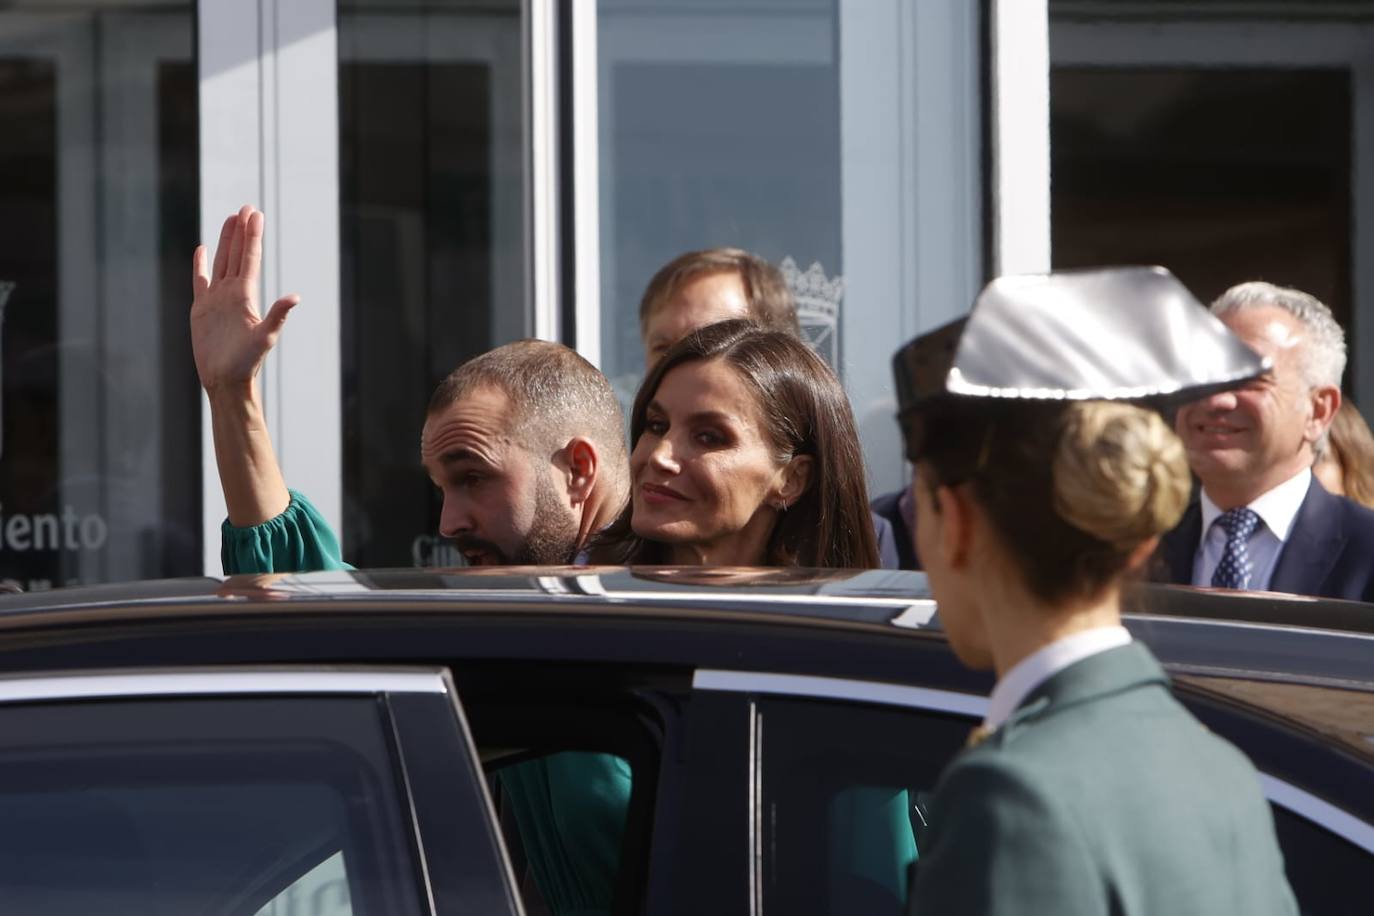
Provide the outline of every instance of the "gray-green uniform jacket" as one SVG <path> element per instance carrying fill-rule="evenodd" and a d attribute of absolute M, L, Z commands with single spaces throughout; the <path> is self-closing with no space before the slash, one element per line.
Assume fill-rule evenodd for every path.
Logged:
<path fill-rule="evenodd" d="M 1170 916 L 1260 916 L 1297 913 L 1274 832 L 1272 817 L 1251 764 L 1239 751 L 1204 728 L 1172 696 L 1163 670 L 1144 646 L 1134 643 L 1092 655 L 1062 670 L 1035 689 L 1002 727 L 955 759 L 943 775 L 933 800 L 929 848 L 923 845 L 909 911 L 920 916 L 998 914 L 1166 914 Z"/>

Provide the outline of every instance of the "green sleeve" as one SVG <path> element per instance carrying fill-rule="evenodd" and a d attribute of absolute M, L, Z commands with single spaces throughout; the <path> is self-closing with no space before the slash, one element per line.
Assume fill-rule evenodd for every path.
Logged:
<path fill-rule="evenodd" d="M 342 558 L 337 537 L 315 507 L 299 492 L 290 490 L 290 504 L 281 514 L 258 525 L 247 527 L 235 527 L 226 519 L 222 525 L 222 565 L 224 574 L 294 572 L 352 569 Z"/>
<path fill-rule="evenodd" d="M 1066 916 L 1107 913 L 1110 909 L 1101 878 L 1082 833 L 1069 813 L 1014 767 L 984 756 L 974 761 L 958 760 L 949 768 L 932 802 L 932 825 L 929 849 L 923 849 L 908 911 L 916 916 L 1003 916 L 1051 913 Z"/>
<path fill-rule="evenodd" d="M 917 849 L 908 811 L 909 799 L 907 790 L 874 786 L 851 786 L 840 791 L 830 802 L 828 819 L 830 840 L 829 858 L 832 880 L 841 877 L 859 878 L 878 884 L 896 899 L 905 901 L 908 897 L 907 878 L 910 865 L 917 860 Z"/>
<path fill-rule="evenodd" d="M 627 760 L 611 754 L 567 751 L 531 760 L 499 770 L 498 780 L 513 811 L 523 846 L 538 888 L 555 916 L 605 916 L 611 912 L 632 785 L 632 772 Z"/>

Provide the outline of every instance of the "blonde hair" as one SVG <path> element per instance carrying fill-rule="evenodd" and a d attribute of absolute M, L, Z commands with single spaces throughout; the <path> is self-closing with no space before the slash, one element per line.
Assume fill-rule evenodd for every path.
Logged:
<path fill-rule="evenodd" d="M 1329 437 L 1327 448 L 1340 468 L 1346 497 L 1374 509 L 1374 436 L 1353 402 L 1344 399 L 1328 431 Z"/>
<path fill-rule="evenodd" d="M 968 483 L 1032 594 L 1050 604 L 1093 597 L 1130 572 L 1135 550 L 1177 523 L 1188 502 L 1191 480 L 1182 445 L 1159 413 L 1122 402 L 993 402 L 981 399 L 952 399 L 931 407 L 923 418 L 927 445 L 918 462 L 930 488 Z"/>
<path fill-rule="evenodd" d="M 1121 402 L 1079 402 L 1067 409 L 1052 466 L 1054 509 L 1064 520 L 1088 534 L 1123 551 L 1129 551 L 1145 541 L 1173 528 L 1189 502 L 1190 482 L 1183 444 L 1157 413 Z"/>

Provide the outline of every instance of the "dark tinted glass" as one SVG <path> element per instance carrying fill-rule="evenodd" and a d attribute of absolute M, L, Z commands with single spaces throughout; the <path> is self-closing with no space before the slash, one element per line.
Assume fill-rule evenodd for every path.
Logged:
<path fill-rule="evenodd" d="M 0 11 L 0 252 L 0 578 L 30 590 L 70 584 L 196 574 L 202 568 L 199 394 L 186 331 L 190 240 L 198 235 L 197 82 L 193 43 L 194 3 L 116 2 L 93 4 L 5 3 Z"/>
<path fill-rule="evenodd" d="M 1052 224 L 1055 269 L 1124 264 L 1166 265 L 1205 303 L 1241 280 L 1260 279 L 1306 290 L 1330 305 L 1339 321 L 1349 329 L 1351 316 L 1352 109 L 1350 72 L 1342 68 L 1054 67 L 1051 78 Z"/>
<path fill-rule="evenodd" d="M 630 696 L 622 684 L 606 685 L 604 679 L 619 675 L 612 669 L 574 671 L 541 666 L 538 672 L 521 673 L 507 663 L 492 681 L 470 668 L 457 672 L 460 690 L 499 812 L 502 829 L 528 913 L 627 913 L 642 900 L 650 850 L 660 854 L 651 837 L 658 815 L 663 707 L 649 694 Z"/>
<path fill-rule="evenodd" d="M 347 560 L 364 567 L 458 564 L 458 554 L 437 539 L 439 501 L 419 462 L 419 439 L 429 395 L 440 380 L 460 363 L 495 346 L 531 335 L 531 318 L 525 299 L 521 14 L 519 2 L 470 3 L 439 0 L 404 4 L 374 0 L 348 0 L 339 4 L 339 93 L 341 198 L 344 541 Z"/>
<path fill-rule="evenodd" d="M 956 717 L 863 706 L 798 700 L 761 702 L 759 725 L 763 758 L 764 909 L 779 912 L 905 914 L 909 884 L 930 817 L 927 801 L 945 765 L 961 748 L 973 723 Z"/>
<path fill-rule="evenodd" d="M 1363 914 L 1369 912 L 1368 877 L 1374 873 L 1374 855 L 1276 804 L 1273 808 L 1276 829 L 1283 852 L 1288 879 L 1300 903 L 1301 912 L 1310 916 L 1338 916 L 1342 914 Z"/>
<path fill-rule="evenodd" d="M 252 913 L 312 886 L 321 913 L 419 913 L 411 845 L 378 704 L 366 699 L 312 700 L 224 700 L 36 705 L 0 709 L 0 911 L 27 914 L 111 913 Z"/>

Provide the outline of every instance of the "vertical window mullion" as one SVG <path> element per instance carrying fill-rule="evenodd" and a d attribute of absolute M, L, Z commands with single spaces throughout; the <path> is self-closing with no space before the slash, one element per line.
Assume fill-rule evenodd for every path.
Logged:
<path fill-rule="evenodd" d="M 287 481 L 307 481 L 311 499 L 336 532 L 342 529 L 342 478 L 340 374 L 337 59 L 334 0 L 269 0 L 247 5 L 201 0 L 197 3 L 200 131 L 200 235 L 207 246 L 216 244 L 222 219 L 244 203 L 254 203 L 268 215 L 261 302 L 264 312 L 283 292 L 299 292 L 303 299 L 260 377 L 268 424 Z M 208 405 L 202 400 L 204 566 L 209 575 L 220 572 L 220 524 L 226 513 L 214 457 Z"/>
<path fill-rule="evenodd" d="M 572 85 L 570 118 L 572 135 L 571 168 L 573 211 L 571 225 L 574 265 L 573 282 L 575 339 L 578 352 L 595 366 L 601 366 L 600 223 L 598 85 L 597 4 L 589 2 L 570 4 L 571 41 L 567 43 L 571 53 L 570 72 Z"/>
<path fill-rule="evenodd" d="M 526 103 L 529 136 L 528 163 L 530 254 L 530 278 L 529 301 L 533 310 L 533 335 L 540 339 L 559 340 L 561 336 L 561 279 L 559 235 L 559 203 L 558 58 L 558 10 L 554 0 L 526 0 L 523 20 L 526 25 L 528 61 Z"/>
<path fill-rule="evenodd" d="M 1049 51 L 1047 0 L 991 0 L 992 53 L 993 195 L 993 274 L 1047 272 L 1050 268 Z"/>

